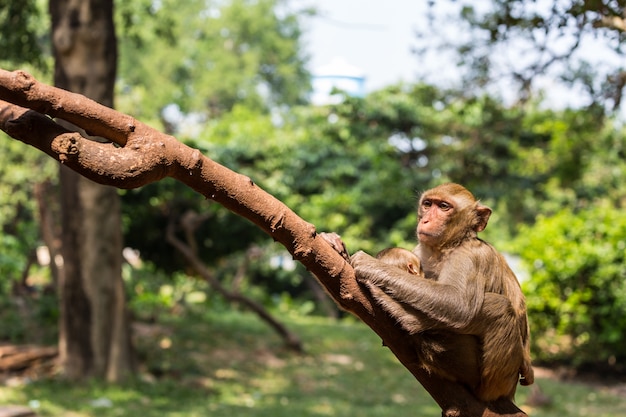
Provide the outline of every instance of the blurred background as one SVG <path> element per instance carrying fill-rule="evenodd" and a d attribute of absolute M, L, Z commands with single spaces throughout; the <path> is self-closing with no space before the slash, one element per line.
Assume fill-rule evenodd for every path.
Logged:
<path fill-rule="evenodd" d="M 626 411 L 626 115 L 622 101 L 626 79 L 626 9 L 623 0 L 384 1 L 330 0 L 138 0 L 120 1 L 0 0 L 0 68 L 28 70 L 41 81 L 85 94 L 172 135 L 225 166 L 246 175 L 320 230 L 339 232 L 351 251 L 415 246 L 415 206 L 419 192 L 448 180 L 461 183 L 495 211 L 482 237 L 505 252 L 526 293 L 538 382 L 535 388 L 519 388 L 518 404 L 535 416 L 622 416 Z M 0 404 L 26 406 L 40 415 L 104 416 L 165 415 L 172 416 L 439 415 L 438 408 L 367 327 L 337 309 L 312 276 L 283 249 L 253 225 L 170 179 L 133 190 L 114 190 L 76 178 L 42 154 L 0 132 Z"/>

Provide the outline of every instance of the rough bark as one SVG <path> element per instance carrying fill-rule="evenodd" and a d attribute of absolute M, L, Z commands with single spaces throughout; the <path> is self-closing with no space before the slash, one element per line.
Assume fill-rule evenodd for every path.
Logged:
<path fill-rule="evenodd" d="M 445 416 L 491 417 L 496 416 L 526 416 L 512 402 L 504 400 L 489 404 L 481 403 L 462 386 L 428 374 L 420 365 L 415 352 L 393 320 L 368 299 L 355 280 L 354 269 L 316 233 L 315 227 L 302 219 L 278 200 L 255 185 L 252 179 L 229 170 L 172 137 L 161 133 L 127 116 L 99 105 L 83 97 L 40 84 L 23 72 L 10 73 L 0 70 L 0 99 L 13 103 L 0 102 L 0 128 L 15 138 L 36 147 L 80 174 L 99 182 L 122 188 L 138 187 L 169 176 L 179 180 L 206 197 L 219 203 L 235 213 L 250 220 L 281 244 L 300 262 L 312 272 L 329 294 L 340 306 L 356 315 L 375 331 L 400 361 L 422 384 L 441 407 Z M 91 142 L 60 127 L 43 114 L 66 119 L 90 132 L 111 140 L 116 146 Z M 14 105 L 29 107 L 31 111 Z"/>
<path fill-rule="evenodd" d="M 62 265 L 59 269 L 58 291 L 60 303 L 59 332 L 59 359 L 63 372 L 68 378 L 73 379 L 89 376 L 93 369 L 93 351 L 90 337 L 91 307 L 84 286 L 81 274 L 81 256 L 79 252 L 81 247 L 80 234 L 80 219 L 82 214 L 77 201 L 79 177 L 67 167 L 60 167 L 60 181 L 62 185 L 61 200 L 61 222 L 62 226 L 61 239 L 61 245 Z"/>
<path fill-rule="evenodd" d="M 113 381 L 123 378 L 133 367 L 130 339 L 121 275 L 122 249 L 121 215 L 119 197 L 114 187 L 99 185 L 61 166 L 62 222 L 64 268 L 61 281 L 60 356 L 65 374 L 73 379 L 95 376 Z M 82 94 L 112 108 L 117 62 L 117 48 L 113 20 L 113 0 L 50 0 L 49 7 L 52 23 L 52 42 L 55 65 L 54 79 L 56 85 L 64 89 Z"/>

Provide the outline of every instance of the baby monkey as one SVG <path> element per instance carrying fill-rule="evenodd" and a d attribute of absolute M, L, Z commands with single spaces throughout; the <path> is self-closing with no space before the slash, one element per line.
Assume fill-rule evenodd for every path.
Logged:
<path fill-rule="evenodd" d="M 406 271 L 414 275 L 423 276 L 421 272 L 421 266 L 419 258 L 411 251 L 407 249 L 396 247 L 392 247 L 381 250 L 375 257 L 389 265 L 397 267 Z"/>
<path fill-rule="evenodd" d="M 389 294 L 379 287 L 368 282 L 367 285 L 374 298 L 383 308 L 387 312 L 400 324 L 403 329 L 412 334 L 419 324 L 419 320 L 418 316 L 409 305 L 396 301 L 402 298 L 397 296 L 393 297 L 394 294 Z M 426 279 L 421 268 L 421 262 L 417 255 L 410 250 L 398 247 L 391 247 L 382 250 L 376 254 L 376 258 L 386 264 L 398 268 L 415 276 L 420 279 Z"/>

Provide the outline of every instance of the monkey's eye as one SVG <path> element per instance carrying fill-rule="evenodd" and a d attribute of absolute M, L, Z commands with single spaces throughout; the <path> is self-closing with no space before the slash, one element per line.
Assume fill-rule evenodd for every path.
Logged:
<path fill-rule="evenodd" d="M 451 209 L 452 207 L 453 206 L 444 201 L 441 201 L 438 206 L 443 211 L 447 211 Z"/>
<path fill-rule="evenodd" d="M 432 207 L 432 201 L 428 200 L 424 200 L 422 203 L 422 205 L 424 208 L 428 208 Z"/>

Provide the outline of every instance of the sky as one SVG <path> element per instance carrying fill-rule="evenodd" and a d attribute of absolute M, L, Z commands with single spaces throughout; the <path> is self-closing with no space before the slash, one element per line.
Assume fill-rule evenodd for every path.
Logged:
<path fill-rule="evenodd" d="M 428 2 L 419 0 L 322 0 L 307 2 L 316 6 L 320 12 L 319 16 L 313 18 L 308 21 L 305 42 L 311 55 L 310 70 L 329 64 L 336 57 L 344 58 L 348 63 L 363 70 L 366 77 L 365 91 L 375 90 L 402 80 L 415 82 L 415 75 L 419 65 L 418 58 L 410 52 L 412 44 L 415 39 L 414 30 L 420 22 L 424 23 Z"/>

